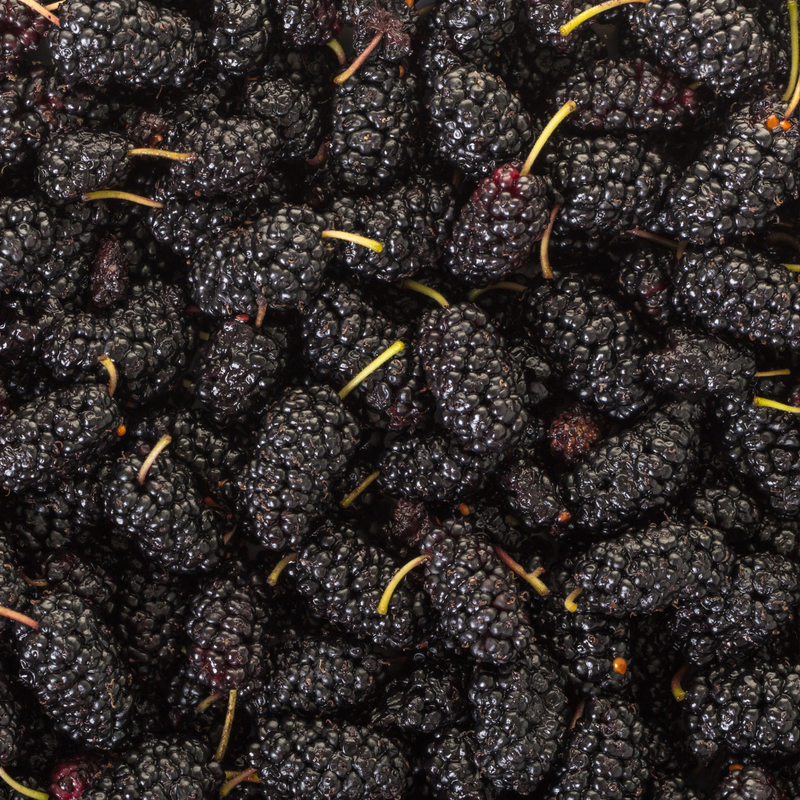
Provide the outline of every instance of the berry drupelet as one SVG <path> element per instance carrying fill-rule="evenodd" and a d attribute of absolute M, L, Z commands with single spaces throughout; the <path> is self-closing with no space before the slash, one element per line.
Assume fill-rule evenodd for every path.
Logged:
<path fill-rule="evenodd" d="M 5 198 L 0 201 L 0 290 L 7 291 L 24 282 L 36 273 L 50 254 L 55 242 L 55 225 L 53 215 L 44 205 L 33 200 Z"/>
<path fill-rule="evenodd" d="M 121 0 L 112 4 L 97 0 L 67 0 L 59 9 L 59 26 L 52 27 L 48 35 L 50 50 L 56 69 L 68 83 L 86 82 L 91 85 L 104 86 L 112 82 L 143 89 L 167 86 L 183 87 L 192 80 L 204 47 L 204 36 L 189 18 L 175 14 L 171 9 L 141 0 Z"/>
<path fill-rule="evenodd" d="M 607 438 L 576 464 L 572 472 L 564 476 L 562 487 L 563 496 L 573 515 L 573 523 L 580 529 L 598 534 L 622 529 L 632 523 L 652 516 L 661 509 L 669 510 L 691 481 L 700 446 L 700 425 L 704 416 L 703 407 L 688 401 L 675 401 L 654 410 L 620 433 Z"/>
<path fill-rule="evenodd" d="M 147 223 L 153 238 L 160 244 L 164 245 L 180 256 L 192 257 L 212 238 L 229 229 L 240 221 L 237 206 L 227 198 L 210 199 L 199 197 L 176 197 L 164 200 L 161 208 L 154 209 L 148 214 Z"/>
<path fill-rule="evenodd" d="M 440 526 L 435 526 L 419 545 L 421 553 L 430 557 L 425 563 L 425 589 L 437 614 L 437 635 L 442 638 L 444 646 L 456 652 L 468 652 L 475 660 L 496 664 L 510 663 L 521 656 L 533 638 L 533 631 L 518 592 L 519 585 L 496 553 L 490 540 L 479 532 L 466 520 L 447 520 Z"/>
<path fill-rule="evenodd" d="M 414 155 L 418 142 L 417 128 L 419 115 L 416 80 L 409 71 L 402 72 L 400 66 L 381 61 L 364 65 L 353 75 L 336 88 L 332 106 L 332 128 L 329 156 L 332 173 L 341 186 L 354 191 L 371 192 L 387 188 L 407 173 L 414 162 Z"/>
<path fill-rule="evenodd" d="M 464 800 L 491 800 L 495 793 L 482 777 L 480 770 L 476 767 L 474 754 L 475 744 L 471 734 L 456 726 L 452 726 L 437 732 L 426 743 L 422 763 L 427 785 L 435 798 L 464 798 Z"/>
<path fill-rule="evenodd" d="M 714 788 L 710 796 L 711 800 L 784 800 L 784 791 L 777 783 L 773 776 L 759 767 L 751 766 L 742 767 L 738 765 L 730 767 L 728 772 Z"/>
<path fill-rule="evenodd" d="M 282 800 L 325 800 L 345 793 L 350 800 L 377 800 L 401 796 L 409 785 L 409 766 L 401 751 L 392 741 L 358 725 L 317 720 L 307 721 L 293 716 L 271 719 L 258 726 L 258 741 L 251 745 L 247 760 L 258 772 L 260 779 Z"/>
<path fill-rule="evenodd" d="M 36 629 L 27 624 L 17 627 L 17 650 L 20 662 L 20 677 L 24 683 L 34 689 L 43 708 L 55 726 L 73 742 L 86 747 L 110 748 L 122 743 L 128 735 L 135 700 L 131 688 L 131 680 L 111 631 L 102 623 L 90 604 L 75 595 L 55 594 L 42 600 L 32 611 Z"/>
<path fill-rule="evenodd" d="M 0 471 L 3 487 L 19 493 L 32 488 L 45 489 L 61 480 L 68 474 L 106 453 L 115 445 L 121 420 L 119 408 L 105 386 L 86 385 L 64 388 L 38 398 L 17 409 L 13 415 L 0 420 Z"/>
<path fill-rule="evenodd" d="M 307 48 L 311 46 L 325 44 L 333 38 L 341 26 L 339 19 L 340 4 L 329 0 L 276 0 L 275 7 L 276 17 L 280 22 L 280 33 L 287 44 L 300 48 Z"/>
<path fill-rule="evenodd" d="M 570 712 L 561 673 L 547 652 L 532 642 L 516 662 L 502 666 L 480 664 L 474 670 L 468 691 L 474 726 L 474 760 L 482 775 L 497 789 L 529 794 L 536 789 L 554 766 L 562 748 Z"/>
<path fill-rule="evenodd" d="M 0 75 L 11 73 L 17 73 L 29 52 L 35 50 L 41 37 L 46 31 L 48 27 L 46 19 L 28 6 L 17 0 L 4 0 L 0 6 Z"/>
<path fill-rule="evenodd" d="M 430 311 L 420 321 L 417 349 L 428 387 L 436 400 L 438 418 L 463 448 L 479 455 L 500 454 L 520 438 L 528 419 L 528 414 L 524 406 L 526 388 L 523 372 L 507 353 L 505 339 L 482 309 L 471 303 L 464 302 Z"/>
<path fill-rule="evenodd" d="M 665 69 L 642 58 L 620 58 L 597 61 L 563 79 L 555 90 L 555 102 L 559 106 L 571 99 L 579 106 L 566 123 L 591 133 L 626 131 L 642 133 L 663 133 L 681 130 L 690 126 L 700 101 L 698 93 Z"/>
<path fill-rule="evenodd" d="M 521 157 L 532 147 L 534 136 L 532 124 L 518 97 L 508 90 L 503 80 L 490 73 L 467 67 L 455 66 L 436 76 L 433 85 L 433 93 L 428 101 L 428 111 L 432 124 L 431 135 L 435 137 L 435 149 L 441 157 L 463 170 L 468 177 L 475 178 L 491 175 L 501 164 Z"/>
<path fill-rule="evenodd" d="M 796 199 L 800 190 L 798 178 L 800 163 L 800 128 L 793 123 L 781 124 L 786 106 L 777 96 L 762 94 L 760 98 L 734 106 L 720 131 L 708 142 L 694 162 L 689 165 L 668 191 L 659 221 L 674 238 L 689 239 L 694 245 L 732 244 L 749 235 L 764 231 L 777 216 L 778 207 L 788 200 Z"/>
<path fill-rule="evenodd" d="M 192 370 L 195 397 L 204 404 L 208 414 L 218 425 L 223 426 L 251 419 L 263 412 L 275 393 L 286 371 L 288 359 L 287 340 L 284 329 L 277 327 L 255 327 L 239 319 L 224 320 L 200 349 Z"/>
<path fill-rule="evenodd" d="M 305 597 L 311 611 L 316 616 L 329 621 L 353 637 L 367 640 L 379 647 L 408 648 L 415 643 L 430 611 L 424 591 L 409 588 L 408 582 L 401 583 L 392 594 L 387 613 L 378 613 L 378 605 L 384 592 L 401 565 L 384 550 L 367 542 L 363 535 L 344 524 L 328 521 L 314 533 L 314 537 L 298 554 L 294 567 L 297 590 Z"/>
<path fill-rule="evenodd" d="M 677 600 L 698 600 L 721 589 L 724 578 L 734 570 L 734 557 L 720 532 L 710 528 L 688 528 L 675 523 L 664 522 L 659 527 L 651 526 L 642 531 L 628 532 L 614 539 L 597 543 L 576 560 L 573 578 L 579 591 L 577 602 L 580 609 L 622 618 L 630 614 L 652 614 L 663 610 Z"/>
<path fill-rule="evenodd" d="M 278 552 L 296 549 L 304 543 L 315 519 L 325 513 L 332 503 L 331 482 L 342 473 L 356 450 L 360 435 L 360 426 L 334 391 L 323 385 L 306 390 L 298 389 L 287 392 L 273 406 L 264 417 L 257 435 L 253 457 L 240 478 L 242 523 L 261 545 Z"/>
<path fill-rule="evenodd" d="M 643 359 L 653 340 L 642 328 L 633 313 L 612 296 L 603 292 L 582 275 L 574 274 L 551 280 L 540 280 L 524 297 L 525 320 L 530 331 L 539 341 L 556 367 L 556 373 L 562 380 L 562 386 L 606 414 L 623 420 L 635 418 L 653 404 L 653 391 L 647 384 L 642 369 Z"/>
<path fill-rule="evenodd" d="M 213 21 L 208 31 L 208 55 L 226 75 L 244 75 L 254 70 L 266 59 L 271 28 L 270 16 L 271 6 L 264 0 L 246 3 L 239 0 L 214 0 L 211 12 Z"/>

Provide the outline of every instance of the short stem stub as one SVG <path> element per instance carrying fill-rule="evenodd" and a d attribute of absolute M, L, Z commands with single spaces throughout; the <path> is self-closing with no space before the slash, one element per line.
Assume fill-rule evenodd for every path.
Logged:
<path fill-rule="evenodd" d="M 577 605 L 575 601 L 580 594 L 582 593 L 583 589 L 579 587 L 573 590 L 567 597 L 564 602 L 565 608 L 572 613 L 575 613 L 577 610 Z"/>
<path fill-rule="evenodd" d="M 137 476 L 138 483 L 141 485 L 145 482 L 147 474 L 158 456 L 169 444 L 172 440 L 172 436 L 164 435 L 156 444 L 148 455 L 141 467 Z"/>
<path fill-rule="evenodd" d="M 271 586 L 276 586 L 279 576 L 288 564 L 296 560 L 298 556 L 297 552 L 288 555 L 282 558 L 267 578 L 267 583 Z"/>
<path fill-rule="evenodd" d="M 367 378 L 372 373 L 395 355 L 405 348 L 405 343 L 399 340 L 382 353 L 363 369 L 338 392 L 339 396 L 342 400 Z"/>
<path fill-rule="evenodd" d="M 335 38 L 326 43 L 326 44 L 336 55 L 338 61 L 340 66 L 344 67 L 346 63 L 346 56 L 344 50 L 338 40 Z"/>
<path fill-rule="evenodd" d="M 686 694 L 685 690 L 681 687 L 681 682 L 689 668 L 689 663 L 684 663 L 678 670 L 673 677 L 670 684 L 671 691 L 674 697 L 678 702 L 682 702 L 685 698 Z"/>
<path fill-rule="evenodd" d="M 104 354 L 97 359 L 103 365 L 109 374 L 109 381 L 108 388 L 109 396 L 113 397 L 118 384 L 118 374 L 115 365 L 108 355 Z"/>
<path fill-rule="evenodd" d="M 430 559 L 430 555 L 426 554 L 417 557 L 406 564 L 398 570 L 386 588 L 379 603 L 377 610 L 379 614 L 384 615 L 388 613 L 390 603 L 393 595 L 397 587 L 406 575 L 418 565 Z"/>
<path fill-rule="evenodd" d="M 541 597 L 549 594 L 550 590 L 539 577 L 544 571 L 544 567 L 540 567 L 529 573 L 517 562 L 513 559 L 499 546 L 495 546 L 495 550 L 498 556 L 504 564 L 516 574 L 531 585 Z"/>

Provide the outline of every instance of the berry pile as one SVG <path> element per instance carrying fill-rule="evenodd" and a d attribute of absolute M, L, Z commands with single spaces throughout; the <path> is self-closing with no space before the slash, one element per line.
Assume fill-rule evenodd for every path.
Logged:
<path fill-rule="evenodd" d="M 796 3 L 779 0 L 631 0 L 612 9 L 594 0 L 65 0 L 44 9 L 31 0 L 0 0 L 0 800 L 426 800 L 800 800 L 800 132 Z"/>

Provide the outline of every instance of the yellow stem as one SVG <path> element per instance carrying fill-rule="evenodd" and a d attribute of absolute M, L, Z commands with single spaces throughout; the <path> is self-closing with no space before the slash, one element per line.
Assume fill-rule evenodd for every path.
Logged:
<path fill-rule="evenodd" d="M 189 153 L 163 150 L 156 148 L 136 148 L 127 150 L 127 156 L 147 156 L 160 157 L 172 160 L 186 162 L 196 160 L 197 154 L 193 152 Z"/>
<path fill-rule="evenodd" d="M 236 775 L 223 785 L 223 786 L 220 790 L 220 796 L 223 797 L 227 796 L 239 783 L 246 781 L 256 772 L 256 769 L 251 767 Z"/>
<path fill-rule="evenodd" d="M 223 692 L 215 692 L 210 695 L 198 704 L 195 710 L 196 714 L 200 714 L 207 710 L 211 705 L 223 696 Z"/>
<path fill-rule="evenodd" d="M 361 493 L 380 476 L 380 472 L 379 470 L 372 473 L 353 490 L 340 504 L 342 508 L 348 508 Z"/>
<path fill-rule="evenodd" d="M 564 601 L 565 608 L 572 613 L 575 613 L 577 610 L 577 605 L 575 601 L 580 594 L 582 593 L 583 589 L 581 588 L 577 588 L 572 591 Z"/>
<path fill-rule="evenodd" d="M 371 374 L 383 364 L 399 352 L 404 349 L 405 345 L 403 341 L 397 341 L 363 369 L 338 392 L 339 396 L 342 400 L 349 394 Z"/>
<path fill-rule="evenodd" d="M 529 573 L 517 562 L 513 559 L 499 546 L 495 546 L 495 551 L 503 563 L 516 574 L 531 585 L 540 596 L 547 596 L 550 592 L 549 588 L 540 580 L 539 576 L 544 573 L 544 567 L 540 567 Z"/>
<path fill-rule="evenodd" d="M 787 120 L 792 115 L 800 101 L 800 81 L 797 81 L 794 91 L 790 99 L 789 104 L 784 114 L 784 119 Z"/>
<path fill-rule="evenodd" d="M 556 113 L 540 134 L 535 143 L 526 160 L 520 173 L 521 176 L 527 176 L 529 173 L 536 159 L 550 137 L 560 123 L 571 113 L 577 108 L 576 103 L 572 99 L 562 106 L 560 110 Z"/>
<path fill-rule="evenodd" d="M 242 782 L 261 783 L 260 779 L 256 774 L 252 774 L 247 777 L 243 779 L 242 778 Z M 242 773 L 235 771 L 225 771 L 225 776 L 228 780 L 237 776 Z"/>
<path fill-rule="evenodd" d="M 486 292 L 498 289 L 506 289 L 521 292 L 525 292 L 527 287 L 519 283 L 506 281 L 502 281 L 482 288 L 477 288 L 472 290 L 468 293 L 467 298 L 470 302 L 474 302 L 477 298 Z"/>
<path fill-rule="evenodd" d="M 158 441 L 147 457 L 139 471 L 137 478 L 139 484 L 142 485 L 145 481 L 148 472 L 154 462 L 163 449 L 167 447 L 172 440 L 172 436 L 165 435 Z"/>
<path fill-rule="evenodd" d="M 110 199 L 118 199 L 132 202 L 149 207 L 156 208 L 163 208 L 163 203 L 138 195 L 123 191 L 109 190 L 99 190 L 86 193 L 82 197 L 83 201 Z"/>
<path fill-rule="evenodd" d="M 10 777 L 4 768 L 0 767 L 0 776 L 9 786 L 22 795 L 32 798 L 35 800 L 49 800 L 49 796 L 47 793 L 34 790 L 19 783 Z"/>
<path fill-rule="evenodd" d="M 421 555 L 406 564 L 398 570 L 384 591 L 377 609 L 379 614 L 383 615 L 387 614 L 392 597 L 398 585 L 406 575 L 418 565 L 430 559 L 431 555 Z"/>
<path fill-rule="evenodd" d="M 787 6 L 789 16 L 791 51 L 791 69 L 786 91 L 782 97 L 782 101 L 786 102 L 790 99 L 794 91 L 798 76 L 798 67 L 800 63 L 800 51 L 798 48 L 798 21 L 797 0 L 788 0 Z"/>
<path fill-rule="evenodd" d="M 378 253 L 383 252 L 383 244 L 375 240 L 355 234 L 340 231 L 330 230 L 326 230 L 321 233 L 321 238 L 338 239 L 362 245 L 369 248 Z"/>
<path fill-rule="evenodd" d="M 560 205 L 555 205 L 551 212 L 550 220 L 540 243 L 540 259 L 542 274 L 545 279 L 552 280 L 554 277 L 549 258 L 549 242 L 554 225 L 556 216 L 560 209 Z"/>
<path fill-rule="evenodd" d="M 791 369 L 776 369 L 778 370 L 762 371 L 754 373 L 754 378 L 761 378 L 777 376 L 786 375 L 791 375 Z"/>
<path fill-rule="evenodd" d="M 346 62 L 346 56 L 344 51 L 341 45 L 335 38 L 325 44 L 336 54 L 340 66 L 345 66 Z"/>
<path fill-rule="evenodd" d="M 118 374 L 115 365 L 108 355 L 104 354 L 98 358 L 98 361 L 105 367 L 109 374 L 109 381 L 108 388 L 109 394 L 112 398 L 117 388 L 118 380 Z"/>
<path fill-rule="evenodd" d="M 800 264 L 789 264 L 785 263 L 781 265 L 783 266 L 790 271 L 795 272 L 800 272 Z"/>
<path fill-rule="evenodd" d="M 575 17 L 569 22 L 560 28 L 560 33 L 563 37 L 569 35 L 573 30 L 588 20 L 605 11 L 623 5 L 636 2 L 641 3 L 646 3 L 650 0 L 609 0 L 598 5 L 588 9 Z"/>
<path fill-rule="evenodd" d="M 754 404 L 757 406 L 767 407 L 793 413 L 800 413 L 800 407 L 785 404 L 772 400 L 758 396 L 754 397 Z"/>
<path fill-rule="evenodd" d="M 237 696 L 237 689 L 231 689 L 229 693 L 228 707 L 221 737 L 218 747 L 214 756 L 214 761 L 221 762 L 227 749 L 232 729 L 235 711 Z"/>
<path fill-rule="evenodd" d="M 384 32 L 378 32 L 373 38 L 364 50 L 354 61 L 348 69 L 338 75 L 334 79 L 334 83 L 340 85 L 353 75 L 357 69 L 361 66 L 369 55 L 381 41 Z"/>
<path fill-rule="evenodd" d="M 443 307 L 447 307 L 451 304 L 440 293 L 429 287 L 416 281 L 409 279 L 405 279 L 403 283 L 403 287 L 420 293 L 433 299 Z"/>
<path fill-rule="evenodd" d="M 685 699 L 686 693 L 681 686 L 681 681 L 689 668 L 689 664 L 685 662 L 677 672 L 676 672 L 671 681 L 670 687 L 673 695 L 678 702 L 681 702 Z"/>
<path fill-rule="evenodd" d="M 280 575 L 287 565 L 297 559 L 298 553 L 294 552 L 284 557 L 276 566 L 267 578 L 267 583 L 271 586 L 275 586 Z"/>

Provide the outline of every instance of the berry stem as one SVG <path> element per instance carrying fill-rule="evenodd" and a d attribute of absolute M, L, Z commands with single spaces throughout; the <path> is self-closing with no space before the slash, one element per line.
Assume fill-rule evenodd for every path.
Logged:
<path fill-rule="evenodd" d="M 193 152 L 187 153 L 163 150 L 155 148 L 136 148 L 127 150 L 127 156 L 147 156 L 160 157 L 172 160 L 187 162 L 196 160 L 197 154 Z"/>
<path fill-rule="evenodd" d="M 222 538 L 223 545 L 227 545 L 230 541 L 234 535 L 237 529 L 238 525 L 239 524 L 235 524 L 230 531 L 226 532 Z"/>
<path fill-rule="evenodd" d="M 110 199 L 115 199 L 126 200 L 134 203 L 153 208 L 162 208 L 163 204 L 161 202 L 128 192 L 112 190 L 99 190 L 87 193 L 82 196 L 83 201 Z"/>
<path fill-rule="evenodd" d="M 577 605 L 575 601 L 580 594 L 582 593 L 583 589 L 579 587 L 572 591 L 567 597 L 564 602 L 565 608 L 572 613 L 575 613 L 577 610 Z"/>
<path fill-rule="evenodd" d="M 516 574 L 531 585 L 540 596 L 545 596 L 551 593 L 549 589 L 539 577 L 544 571 L 544 567 L 540 567 L 529 573 L 517 562 L 513 559 L 499 546 L 495 546 L 495 551 L 503 563 Z"/>
<path fill-rule="evenodd" d="M 321 233 L 321 238 L 338 239 L 362 245 L 371 249 L 378 253 L 383 252 L 383 244 L 375 240 L 355 234 L 340 231 L 326 230 Z"/>
<path fill-rule="evenodd" d="M 10 777 L 4 768 L 0 767 L 0 778 L 12 788 L 19 793 L 35 800 L 49 800 L 49 796 L 47 793 L 34 790 L 27 787 L 21 784 Z"/>
<path fill-rule="evenodd" d="M 207 697 L 196 706 L 195 713 L 200 714 L 207 710 L 209 707 L 223 696 L 223 692 L 215 692 Z"/>
<path fill-rule="evenodd" d="M 754 373 L 754 378 L 762 378 L 785 375 L 791 375 L 791 369 L 775 369 L 777 370 L 762 371 Z"/>
<path fill-rule="evenodd" d="M 214 761 L 221 762 L 226 752 L 229 742 L 232 729 L 235 712 L 237 696 L 237 690 L 232 688 L 229 692 L 228 705 L 221 738 L 213 759 Z"/>
<path fill-rule="evenodd" d="M 384 615 L 388 613 L 390 603 L 393 595 L 397 587 L 405 576 L 418 565 L 430 559 L 432 557 L 428 554 L 419 556 L 407 563 L 398 570 L 386 588 L 382 596 L 377 609 L 379 614 Z"/>
<path fill-rule="evenodd" d="M 405 348 L 405 343 L 399 340 L 388 348 L 363 369 L 339 391 L 339 397 L 343 400 L 372 373 L 399 352 Z"/>
<path fill-rule="evenodd" d="M 554 277 L 549 258 L 549 244 L 552 231 L 554 226 L 556 215 L 560 209 L 560 205 L 555 205 L 551 212 L 550 220 L 541 240 L 540 247 L 540 259 L 542 274 L 545 279 L 552 280 Z"/>
<path fill-rule="evenodd" d="M 297 552 L 288 555 L 282 558 L 267 578 L 267 583 L 271 586 L 276 586 L 279 576 L 288 564 L 296 560 L 298 556 Z"/>
<path fill-rule="evenodd" d="M 353 75 L 364 62 L 370 54 L 379 44 L 385 32 L 382 31 L 375 35 L 368 45 L 349 67 L 349 68 L 335 77 L 334 82 L 338 85 L 340 85 Z"/>
<path fill-rule="evenodd" d="M 675 699 L 679 702 L 681 702 L 685 699 L 686 693 L 681 686 L 681 682 L 689 668 L 689 663 L 684 663 L 678 670 L 673 677 L 670 683 L 671 691 Z"/>
<path fill-rule="evenodd" d="M 20 570 L 18 568 L 18 573 L 24 582 L 28 585 L 38 588 L 46 588 L 48 584 L 47 580 L 36 580 L 29 577 Z"/>
<path fill-rule="evenodd" d="M 50 3 L 44 6 L 48 11 L 53 11 L 60 7 L 66 0 L 57 0 L 57 2 Z"/>
<path fill-rule="evenodd" d="M 251 774 L 241 782 L 257 783 L 261 783 L 260 779 L 256 774 Z M 229 779 L 235 777 L 241 773 L 234 771 L 225 771 L 225 775 L 226 779 Z"/>
<path fill-rule="evenodd" d="M 39 3 L 35 0 L 21 0 L 21 2 L 57 26 L 60 26 L 59 18 L 44 6 Z"/>
<path fill-rule="evenodd" d="M 754 397 L 754 405 L 758 406 L 767 407 L 792 413 L 800 413 L 800 407 L 784 404 L 777 401 L 758 396 Z"/>
<path fill-rule="evenodd" d="M 786 263 L 781 264 L 788 270 L 796 273 L 800 272 L 800 264 Z"/>
<path fill-rule="evenodd" d="M 312 157 L 306 159 L 306 164 L 310 167 L 316 167 L 321 166 L 326 163 L 329 157 L 330 143 L 330 139 L 326 137 L 321 143 L 316 154 Z"/>
<path fill-rule="evenodd" d="M 585 701 L 581 699 L 576 706 L 576 707 L 569 725 L 567 730 L 573 730 L 578 721 L 580 720 L 584 713 L 585 709 Z"/>
<path fill-rule="evenodd" d="M 137 476 L 138 483 L 142 485 L 145 481 L 148 472 L 158 456 L 168 445 L 172 441 L 172 437 L 168 435 L 164 435 L 156 444 L 151 451 L 142 465 Z"/>
<path fill-rule="evenodd" d="M 527 287 L 519 283 L 506 281 L 502 281 L 482 288 L 477 288 L 472 290 L 468 293 L 467 298 L 470 302 L 474 302 L 477 298 L 486 292 L 498 289 L 506 289 L 524 293 L 527 289 Z"/>
<path fill-rule="evenodd" d="M 334 38 L 325 44 L 335 53 L 340 66 L 344 67 L 346 63 L 346 56 L 344 50 L 339 42 L 336 38 Z"/>
<path fill-rule="evenodd" d="M 652 233 L 638 228 L 634 228 L 627 231 L 628 234 L 634 235 L 640 238 L 671 249 L 677 253 L 682 243 Z"/>
<path fill-rule="evenodd" d="M 552 134 L 561 122 L 571 113 L 577 108 L 576 103 L 572 99 L 562 106 L 560 110 L 556 113 L 545 127 L 537 139 L 525 162 L 519 176 L 523 177 L 528 175 L 536 159 Z"/>
<path fill-rule="evenodd" d="M 405 279 L 403 283 L 403 287 L 420 293 L 433 299 L 443 307 L 447 307 L 450 305 L 443 295 L 431 288 L 414 280 L 409 279 Z"/>
<path fill-rule="evenodd" d="M 372 473 L 359 484 L 345 499 L 340 502 L 340 506 L 343 508 L 348 508 L 361 493 L 380 476 L 380 471 L 379 470 Z"/>
<path fill-rule="evenodd" d="M 795 86 L 794 91 L 789 101 L 789 104 L 784 114 L 784 120 L 788 120 L 795 110 L 800 102 L 800 81 L 798 81 Z"/>
<path fill-rule="evenodd" d="M 265 298 L 259 296 L 257 299 L 258 310 L 255 322 L 255 328 L 260 329 L 263 324 L 266 315 L 267 307 L 267 303 Z"/>
<path fill-rule="evenodd" d="M 800 65 L 800 51 L 798 48 L 798 19 L 797 0 L 788 0 L 787 5 L 790 28 L 791 56 L 791 69 L 786 91 L 782 97 L 782 101 L 786 102 L 790 99 L 794 91 L 798 77 L 798 68 Z"/>
<path fill-rule="evenodd" d="M 601 13 L 619 6 L 631 3 L 646 3 L 650 0 L 608 0 L 579 14 L 566 24 L 561 27 L 559 31 L 561 36 L 567 36 L 576 28 L 590 19 Z"/>
<path fill-rule="evenodd" d="M 256 773 L 256 769 L 251 767 L 237 774 L 227 782 L 226 782 L 220 790 L 220 796 L 223 797 L 227 796 L 238 784 L 247 780 Z"/>
<path fill-rule="evenodd" d="M 0 606 L 0 616 L 6 617 L 10 619 L 28 626 L 34 629 L 39 629 L 39 623 L 33 619 L 14 610 Z"/>
<path fill-rule="evenodd" d="M 98 358 L 99 363 L 101 363 L 109 373 L 109 381 L 108 388 L 109 396 L 113 397 L 118 384 L 118 374 L 115 365 L 108 355 L 104 354 Z"/>

